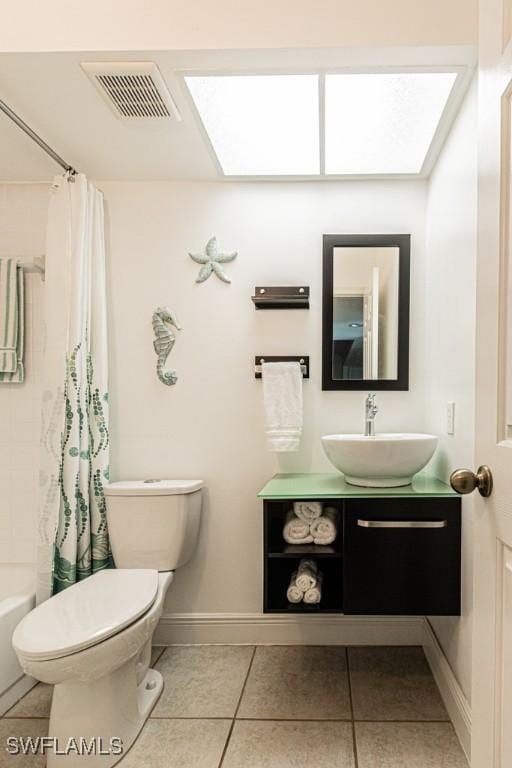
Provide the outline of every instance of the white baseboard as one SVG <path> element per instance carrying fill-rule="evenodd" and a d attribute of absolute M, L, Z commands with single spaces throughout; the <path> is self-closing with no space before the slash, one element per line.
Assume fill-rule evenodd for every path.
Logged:
<path fill-rule="evenodd" d="M 422 645 L 424 637 L 424 621 L 422 617 L 385 617 L 349 616 L 324 614 L 320 615 L 239 613 L 182 614 L 165 615 L 161 618 L 154 637 L 154 644 L 262 644 L 347 645 Z"/>
<path fill-rule="evenodd" d="M 469 762 L 471 747 L 471 708 L 445 656 L 428 619 L 424 619 L 424 633 L 423 648 L 438 687 L 462 747 Z"/>
<path fill-rule="evenodd" d="M 37 681 L 30 677 L 24 675 L 0 695 L 0 718 L 20 699 L 33 687 L 36 685 Z"/>

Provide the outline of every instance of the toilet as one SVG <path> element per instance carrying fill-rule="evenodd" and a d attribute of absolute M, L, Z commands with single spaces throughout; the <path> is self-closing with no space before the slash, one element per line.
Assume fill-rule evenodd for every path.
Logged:
<path fill-rule="evenodd" d="M 24 672 L 40 681 L 54 685 L 49 730 L 50 739 L 46 766 L 108 768 L 123 758 L 140 731 L 162 691 L 163 679 L 158 671 L 150 668 L 152 636 L 162 612 L 165 596 L 172 582 L 174 570 L 190 561 L 196 545 L 201 513 L 202 481 L 186 480 L 117 481 L 105 487 L 109 533 L 116 569 L 103 570 L 61 592 L 38 606 L 21 621 L 13 635 L 13 645 Z"/>

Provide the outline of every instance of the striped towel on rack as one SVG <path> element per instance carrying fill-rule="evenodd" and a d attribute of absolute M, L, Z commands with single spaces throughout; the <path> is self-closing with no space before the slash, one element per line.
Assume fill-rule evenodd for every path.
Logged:
<path fill-rule="evenodd" d="M 16 259 L 4 258 L 0 260 L 0 383 L 22 383 L 24 379 L 23 353 L 24 345 L 24 277 L 22 267 L 18 266 Z"/>

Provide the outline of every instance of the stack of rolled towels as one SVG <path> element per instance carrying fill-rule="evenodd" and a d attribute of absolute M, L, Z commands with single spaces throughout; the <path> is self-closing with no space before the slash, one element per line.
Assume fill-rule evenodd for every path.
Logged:
<path fill-rule="evenodd" d="M 283 537 L 286 542 L 293 545 L 313 543 L 319 545 L 328 545 L 334 542 L 337 536 L 339 514 L 337 509 L 327 506 L 323 508 L 322 502 L 312 501 L 294 502 L 293 510 L 290 510 L 286 518 L 283 530 Z"/>
<path fill-rule="evenodd" d="M 297 604 L 302 602 L 312 605 L 321 603 L 322 593 L 322 582 L 323 578 L 322 574 L 318 569 L 316 561 L 308 558 L 303 558 L 300 562 L 297 570 L 292 574 L 289 586 L 287 592 L 287 598 L 290 603 Z"/>

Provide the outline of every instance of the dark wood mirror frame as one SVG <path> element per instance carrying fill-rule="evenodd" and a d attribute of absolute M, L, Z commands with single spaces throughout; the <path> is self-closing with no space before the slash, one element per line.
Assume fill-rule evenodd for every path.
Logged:
<path fill-rule="evenodd" d="M 322 390 L 409 390 L 409 323 L 410 301 L 410 234 L 353 235 L 329 234 L 323 236 L 323 283 L 322 310 L 323 316 L 322 339 Z M 343 247 L 397 247 L 399 251 L 398 323 L 397 379 L 332 379 L 333 309 L 333 257 L 334 249 Z"/>

